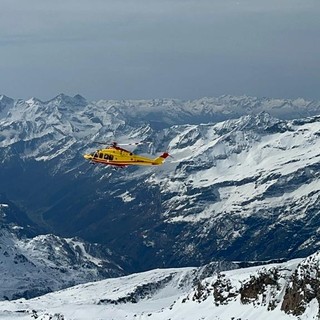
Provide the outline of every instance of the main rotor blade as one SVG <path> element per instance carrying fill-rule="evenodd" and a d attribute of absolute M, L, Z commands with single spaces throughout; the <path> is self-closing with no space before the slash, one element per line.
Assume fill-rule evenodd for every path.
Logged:
<path fill-rule="evenodd" d="M 144 144 L 143 142 L 126 143 L 109 142 L 95 141 L 93 141 L 94 143 L 103 145 L 116 146 L 136 146 Z"/>
<path fill-rule="evenodd" d="M 115 145 L 121 146 L 136 145 L 141 145 L 144 143 L 142 142 L 138 142 L 134 143 L 122 143 L 118 144 L 118 143 Z"/>

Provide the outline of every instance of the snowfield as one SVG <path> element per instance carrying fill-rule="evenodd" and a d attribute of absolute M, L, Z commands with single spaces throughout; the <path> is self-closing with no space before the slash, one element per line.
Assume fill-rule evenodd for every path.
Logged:
<path fill-rule="evenodd" d="M 319 263 L 319 256 L 315 255 L 307 260 L 298 259 L 279 264 L 274 264 L 220 272 L 195 282 L 197 272 L 197 268 L 169 269 L 159 269 L 139 274 L 80 285 L 29 300 L 4 301 L 0 303 L 0 319 L 50 319 L 79 320 L 98 319 L 102 320 L 149 319 L 161 320 L 165 319 L 180 320 L 206 320 L 215 319 L 219 320 L 240 319 L 254 320 L 259 319 L 318 319 L 319 305 L 316 298 L 311 299 L 305 306 L 304 312 L 298 316 L 284 312 L 281 308 L 287 288 L 291 286 L 292 276 L 294 272 L 314 259 Z M 264 290 L 255 297 L 251 296 L 246 302 L 243 288 L 253 279 L 263 275 L 271 275 L 277 273 L 276 283 L 266 283 L 262 286 Z"/>

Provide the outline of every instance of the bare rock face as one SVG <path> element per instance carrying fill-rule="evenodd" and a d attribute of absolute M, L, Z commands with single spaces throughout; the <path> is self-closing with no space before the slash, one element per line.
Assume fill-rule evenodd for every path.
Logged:
<path fill-rule="evenodd" d="M 319 292 L 320 284 L 319 255 L 319 253 L 309 257 L 301 263 L 292 275 L 287 287 L 281 308 L 284 311 L 289 314 L 292 314 L 296 316 L 302 315 L 305 311 L 308 303 L 310 303 L 313 299 L 317 298 L 318 304 L 320 301 L 320 290 Z M 317 314 L 320 315 L 320 309 Z"/>
<path fill-rule="evenodd" d="M 241 303 L 246 304 L 254 302 L 258 300 L 261 295 L 261 304 L 266 306 L 267 302 L 266 295 L 267 289 L 271 294 L 271 298 L 268 304 L 269 304 L 268 308 L 273 309 L 275 306 L 274 300 L 276 295 L 274 294 L 281 289 L 278 281 L 280 277 L 278 268 L 275 268 L 268 271 L 266 269 L 262 269 L 257 276 L 252 276 L 248 282 L 244 283 L 240 290 L 240 295 Z"/>

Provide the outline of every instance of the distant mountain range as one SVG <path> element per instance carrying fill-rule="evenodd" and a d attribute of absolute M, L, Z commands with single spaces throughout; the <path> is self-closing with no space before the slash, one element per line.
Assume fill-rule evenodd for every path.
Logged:
<path fill-rule="evenodd" d="M 20 222 L 22 227 L 32 224 L 33 235 L 51 233 L 64 238 L 79 237 L 87 241 L 106 245 L 113 253 L 131 258 L 130 271 L 141 271 L 159 267 L 201 266 L 215 260 L 257 260 L 304 257 L 319 249 L 319 191 L 320 101 L 292 100 L 226 96 L 188 101 L 171 100 L 105 101 L 90 102 L 79 95 L 71 97 L 62 94 L 49 101 L 43 102 L 34 98 L 26 101 L 0 96 L 0 157 L 1 161 L 0 192 L 25 215 L 28 220 Z M 145 143 L 135 148 L 136 153 L 156 155 L 167 150 L 173 156 L 160 168 L 130 168 L 119 170 L 91 165 L 83 159 L 82 154 L 100 147 L 93 142 L 99 140 L 108 143 L 115 141 L 123 143 L 141 141 Z"/>

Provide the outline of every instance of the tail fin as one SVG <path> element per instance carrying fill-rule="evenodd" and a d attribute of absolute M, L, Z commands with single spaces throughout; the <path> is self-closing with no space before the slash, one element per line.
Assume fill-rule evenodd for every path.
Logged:
<path fill-rule="evenodd" d="M 159 165 L 163 163 L 165 159 L 169 156 L 169 153 L 165 152 L 159 157 L 154 159 L 154 163 L 152 164 L 157 165 Z"/>

